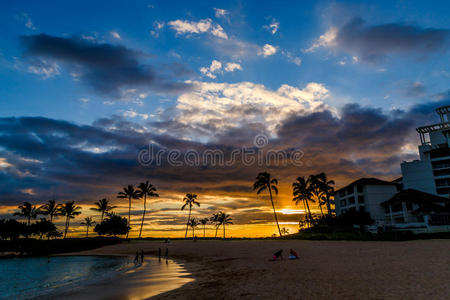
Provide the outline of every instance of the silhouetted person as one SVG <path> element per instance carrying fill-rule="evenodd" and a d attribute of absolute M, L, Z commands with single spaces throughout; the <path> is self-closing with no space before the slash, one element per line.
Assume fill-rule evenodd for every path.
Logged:
<path fill-rule="evenodd" d="M 299 257 L 297 253 L 292 249 L 290 249 L 289 257 L 288 257 L 290 260 L 299 259 Z"/>
<path fill-rule="evenodd" d="M 139 254 L 137 250 L 136 255 L 134 260 L 134 264 L 137 265 L 139 262 Z"/>
<path fill-rule="evenodd" d="M 141 250 L 141 263 L 145 262 L 144 261 L 144 252 L 145 251 Z"/>
<path fill-rule="evenodd" d="M 280 250 L 274 253 L 272 259 L 270 260 L 275 261 L 278 259 L 278 258 L 283 259 L 282 254 L 283 250 L 281 248 Z"/>

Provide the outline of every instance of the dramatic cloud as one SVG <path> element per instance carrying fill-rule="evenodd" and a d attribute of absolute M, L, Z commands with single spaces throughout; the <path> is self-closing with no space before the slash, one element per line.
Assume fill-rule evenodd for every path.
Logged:
<path fill-rule="evenodd" d="M 220 61 L 214 60 L 211 63 L 210 67 L 202 67 L 200 70 L 201 73 L 206 76 L 210 78 L 215 79 L 216 77 L 215 72 L 221 70 L 222 68 L 222 64 Z"/>
<path fill-rule="evenodd" d="M 278 22 L 274 19 L 272 19 L 271 23 L 267 25 L 265 25 L 262 27 L 272 33 L 272 35 L 275 35 L 279 29 L 279 22 Z"/>
<path fill-rule="evenodd" d="M 168 25 L 179 34 L 194 34 L 209 33 L 217 37 L 224 39 L 228 39 L 228 36 L 221 26 L 218 24 L 213 24 L 212 19 L 204 19 L 197 22 L 193 21 L 181 20 L 176 20 L 168 22 Z"/>
<path fill-rule="evenodd" d="M 215 15 L 217 18 L 221 18 L 226 17 L 229 13 L 228 11 L 224 9 L 215 8 L 214 7 Z"/>
<path fill-rule="evenodd" d="M 204 67 L 200 68 L 200 72 L 204 75 L 210 78 L 214 79 L 217 77 L 216 74 L 221 74 L 225 71 L 226 72 L 233 72 L 237 70 L 242 70 L 242 68 L 240 64 L 236 63 L 226 63 L 223 67 L 223 64 L 219 61 L 215 60 L 214 59 L 209 67 Z"/>
<path fill-rule="evenodd" d="M 121 46 L 98 42 L 77 37 L 67 38 L 54 37 L 45 34 L 22 36 L 22 42 L 25 48 L 25 55 L 29 60 L 35 73 L 46 74 L 45 70 L 54 63 L 63 64 L 69 68 L 72 74 L 83 83 L 93 88 L 96 92 L 115 97 L 122 97 L 125 91 L 134 89 L 170 93 L 179 92 L 188 88 L 186 84 L 171 80 L 168 75 L 157 72 L 153 66 L 143 63 L 144 59 L 149 59 L 149 55 L 144 53 Z M 47 68 L 43 68 L 42 62 L 46 62 Z M 49 74 L 57 72 L 53 68 Z"/>
<path fill-rule="evenodd" d="M 300 89 L 287 85 L 283 85 L 276 91 L 269 90 L 263 85 L 246 82 L 232 84 L 224 83 L 193 82 L 193 90 L 178 97 L 176 109 L 180 112 L 174 119 L 186 128 L 194 128 L 211 136 L 215 136 L 218 132 L 222 132 L 234 128 L 258 124 L 273 133 L 276 126 L 291 113 L 303 114 L 320 109 L 323 105 L 323 100 L 328 97 L 329 92 L 323 84 L 309 83 L 305 88 Z"/>
<path fill-rule="evenodd" d="M 277 52 L 277 47 L 273 46 L 269 44 L 265 44 L 258 52 L 257 54 L 265 57 L 273 55 Z"/>
<path fill-rule="evenodd" d="M 242 70 L 242 68 L 240 64 L 236 63 L 227 63 L 225 67 L 225 71 L 230 72 L 234 72 L 236 70 Z"/>
<path fill-rule="evenodd" d="M 326 47 L 341 50 L 355 56 L 360 57 L 363 61 L 373 63 L 379 62 L 390 54 L 409 53 L 414 54 L 421 58 L 425 57 L 434 52 L 444 51 L 448 49 L 449 43 L 449 35 L 450 31 L 446 29 L 426 28 L 422 28 L 418 26 L 401 23 L 392 23 L 377 25 L 368 25 L 365 21 L 360 18 L 355 18 L 339 28 L 331 27 L 329 31 L 322 35 L 307 51 L 312 51 L 319 47 Z"/>
<path fill-rule="evenodd" d="M 120 34 L 118 32 L 112 31 L 110 33 L 113 38 L 118 39 L 120 40 L 121 38 Z"/>

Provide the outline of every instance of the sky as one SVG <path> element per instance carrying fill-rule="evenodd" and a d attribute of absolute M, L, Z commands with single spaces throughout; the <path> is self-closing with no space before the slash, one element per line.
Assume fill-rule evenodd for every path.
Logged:
<path fill-rule="evenodd" d="M 292 202 L 292 183 L 297 177 L 324 172 L 341 187 L 361 177 L 374 177 L 391 180 L 400 176 L 400 162 L 417 158 L 417 127 L 438 121 L 434 108 L 450 103 L 450 71 L 449 46 L 450 32 L 449 5 L 447 1 L 297 1 L 73 1 L 2 1 L 0 12 L 0 194 L 0 214 L 8 218 L 24 200 L 37 205 L 53 198 L 60 202 L 75 200 L 83 207 L 83 216 L 93 215 L 92 203 L 105 197 L 118 207 L 116 212 L 126 215 L 126 203 L 115 196 L 124 186 L 150 180 L 158 189 L 160 197 L 150 200 L 145 228 L 147 236 L 182 236 L 187 215 L 179 210 L 185 193 L 197 193 L 201 206 L 194 210 L 194 217 L 201 218 L 220 210 L 230 213 L 234 223 L 229 229 L 230 236 L 269 236 L 276 232 L 269 198 L 252 192 L 252 183 L 257 173 L 266 171 L 279 180 L 279 194 L 274 198 L 282 226 L 295 233 L 303 208 Z M 134 200 L 133 205 L 132 237 L 142 213 L 142 200 Z M 75 219 L 71 235 L 81 234 L 80 220 Z M 221 156 L 224 162 L 211 160 Z"/>

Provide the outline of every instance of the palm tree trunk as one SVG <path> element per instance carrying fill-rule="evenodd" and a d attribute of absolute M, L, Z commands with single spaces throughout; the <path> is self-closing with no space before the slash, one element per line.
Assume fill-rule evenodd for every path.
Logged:
<path fill-rule="evenodd" d="M 308 213 L 307 206 L 306 202 L 308 202 L 304 199 L 303 198 L 303 203 L 305 211 L 305 215 L 306 223 L 309 223 L 309 218 Z"/>
<path fill-rule="evenodd" d="M 189 222 L 191 214 L 191 205 L 189 208 L 189 213 L 187 222 L 186 227 L 185 235 L 185 239 L 187 238 L 187 234 L 188 230 Z"/>
<path fill-rule="evenodd" d="M 205 230 L 206 225 L 204 225 L 204 239 L 206 237 Z"/>
<path fill-rule="evenodd" d="M 307 206 L 309 217 L 309 219 L 310 225 L 312 221 L 312 217 L 308 201 L 308 199 L 305 200 Z"/>
<path fill-rule="evenodd" d="M 275 209 L 274 203 L 273 201 L 271 189 L 270 184 L 269 185 L 269 191 L 271 202 L 273 209 L 274 214 L 276 222 L 280 237 L 282 236 L 278 221 L 277 215 Z"/>
<path fill-rule="evenodd" d="M 216 224 L 215 238 L 217 238 L 217 234 L 219 226 Z"/>
<path fill-rule="evenodd" d="M 196 228 L 192 227 L 192 233 L 193 231 L 192 236 L 193 242 L 195 239 L 194 240 L 195 234 L 195 229 Z"/>
<path fill-rule="evenodd" d="M 223 239 L 225 239 L 225 224 L 223 224 Z"/>
<path fill-rule="evenodd" d="M 128 227 L 132 227 L 130 226 L 130 222 L 131 206 L 131 196 L 129 196 L 129 205 L 128 220 Z M 128 239 L 129 231 L 128 229 L 126 236 L 126 239 Z"/>
<path fill-rule="evenodd" d="M 320 202 L 319 200 L 319 206 L 321 213 L 322 219 L 324 216 L 321 203 Z"/>
<path fill-rule="evenodd" d="M 139 234 L 139 240 L 141 237 L 141 235 L 143 227 L 144 221 L 146 210 L 146 196 L 148 195 L 144 194 L 144 207 L 142 220 Z"/>
<path fill-rule="evenodd" d="M 101 218 L 101 223 L 103 220 L 105 211 L 102 211 Z"/>
<path fill-rule="evenodd" d="M 326 203 L 328 213 L 327 213 L 330 217 L 331 215 L 331 209 L 330 196 L 328 195 L 327 194 Z"/>
<path fill-rule="evenodd" d="M 69 223 L 69 219 L 70 218 L 66 217 L 65 227 L 64 238 L 65 239 L 67 234 Z"/>
<path fill-rule="evenodd" d="M 88 237 L 89 227 L 88 225 L 87 228 L 86 237 Z"/>

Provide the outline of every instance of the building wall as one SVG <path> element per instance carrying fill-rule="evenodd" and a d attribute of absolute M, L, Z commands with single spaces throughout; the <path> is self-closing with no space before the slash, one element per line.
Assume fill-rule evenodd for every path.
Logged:
<path fill-rule="evenodd" d="M 392 185 L 367 185 L 364 189 L 364 193 L 366 201 L 365 204 L 365 209 L 376 222 L 383 222 L 385 219 L 385 212 L 384 208 L 380 204 L 383 202 L 388 200 L 394 196 L 398 192 L 396 186 Z"/>
<path fill-rule="evenodd" d="M 357 185 L 353 185 L 345 189 L 345 194 L 338 192 L 335 196 L 336 215 L 338 216 L 347 211 L 353 209 L 357 211 L 363 210 L 369 213 L 372 218 L 377 221 L 383 221 L 385 218 L 385 212 L 379 203 L 389 200 L 393 195 L 397 193 L 397 187 L 394 185 L 367 185 L 361 186 L 358 191 Z"/>
<path fill-rule="evenodd" d="M 432 170 L 431 161 L 425 156 L 423 160 L 417 160 L 409 162 L 404 162 L 401 164 L 401 168 L 403 179 L 403 183 L 404 189 L 414 189 L 418 190 L 432 194 L 437 195 L 435 183 Z"/>

